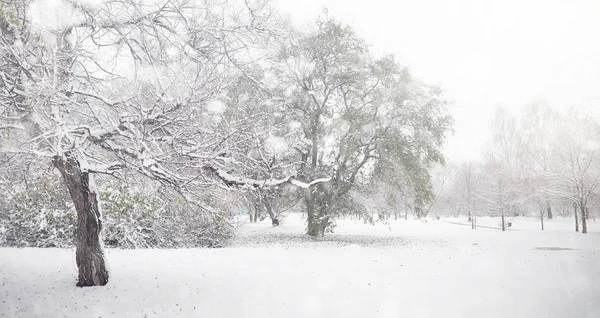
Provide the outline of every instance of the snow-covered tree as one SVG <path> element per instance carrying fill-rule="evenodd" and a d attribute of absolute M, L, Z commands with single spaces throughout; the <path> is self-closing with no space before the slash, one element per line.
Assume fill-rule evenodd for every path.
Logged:
<path fill-rule="evenodd" d="M 284 41 L 274 63 L 273 77 L 279 79 L 271 89 L 275 100 L 282 100 L 302 133 L 303 143 L 295 148 L 300 158 L 299 176 L 306 180 L 322 177 L 331 177 L 331 182 L 306 190 L 304 201 L 308 218 L 307 234 L 314 236 L 322 235 L 333 226 L 335 214 L 355 212 L 361 205 L 352 198 L 359 184 L 366 184 L 376 170 L 401 170 L 403 175 L 409 177 L 417 191 L 416 201 L 420 209 L 431 199 L 431 183 L 429 171 L 434 165 L 443 161 L 441 146 L 452 122 L 446 111 L 447 102 L 443 99 L 441 90 L 423 84 L 411 77 L 407 69 L 399 65 L 391 55 L 375 59 L 369 52 L 367 45 L 349 28 L 325 16 L 318 20 L 315 30 L 304 33 L 298 32 L 292 39 Z"/>
<path fill-rule="evenodd" d="M 471 162 L 467 162 L 461 164 L 456 170 L 455 176 L 453 180 L 451 192 L 456 205 L 458 206 L 459 211 L 464 210 L 474 230 L 476 223 L 477 204 L 478 202 L 480 176 L 478 171 L 479 167 L 476 163 Z"/>
<path fill-rule="evenodd" d="M 526 166 L 527 179 L 531 184 L 532 188 L 530 192 L 533 198 L 539 206 L 542 222 L 545 214 L 549 220 L 553 218 L 551 202 L 551 198 L 548 193 L 550 183 L 548 179 L 552 152 L 552 137 L 555 133 L 555 129 L 559 126 L 559 113 L 542 100 L 538 100 L 526 105 L 522 112 L 518 129 L 521 137 L 524 150 L 522 158 Z"/>
<path fill-rule="evenodd" d="M 522 141 L 518 128 L 517 118 L 506 109 L 499 106 L 491 123 L 492 138 L 490 142 L 487 157 L 483 166 L 480 190 L 478 196 L 491 214 L 501 216 L 502 228 L 503 232 L 506 226 L 505 218 L 508 213 L 517 214 L 519 209 L 525 202 L 529 196 L 523 183 L 525 169 L 521 160 L 523 152 Z"/>
<path fill-rule="evenodd" d="M 239 153 L 250 136 L 238 132 L 250 130 L 251 124 L 240 118 L 223 116 L 222 90 L 239 75 L 233 62 L 236 55 L 246 51 L 256 38 L 269 35 L 267 21 L 270 14 L 269 6 L 264 2 L 246 1 L 238 4 L 208 1 L 160 1 L 110 0 L 92 3 L 75 1 L 48 2 L 23 0 L 3 3 L 0 13 L 2 40 L 0 44 L 2 91 L 0 102 L 2 115 L 3 153 L 11 158 L 13 164 L 42 160 L 53 165 L 61 174 L 77 211 L 76 258 L 79 271 L 78 286 L 103 285 L 109 282 L 100 237 L 102 222 L 94 174 L 118 175 L 124 171 L 135 172 L 170 188 L 171 193 L 182 197 L 192 209 L 218 218 L 219 213 L 203 200 L 208 185 L 221 180 L 236 181 L 222 169 L 235 163 L 231 154 Z"/>
<path fill-rule="evenodd" d="M 554 143 L 552 150 L 552 168 L 549 173 L 549 179 L 552 183 L 552 187 L 549 193 L 557 197 L 569 200 L 574 203 L 576 221 L 577 223 L 577 210 L 579 210 L 581 219 L 582 233 L 587 233 L 587 224 L 589 204 L 591 199 L 597 194 L 600 186 L 600 145 L 598 141 L 600 136 L 600 129 L 599 114 L 592 108 L 579 107 L 569 109 L 553 139 Z"/>

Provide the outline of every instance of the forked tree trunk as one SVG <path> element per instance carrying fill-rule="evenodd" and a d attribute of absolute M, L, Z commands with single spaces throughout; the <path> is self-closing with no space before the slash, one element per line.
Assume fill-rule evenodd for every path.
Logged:
<path fill-rule="evenodd" d="M 270 218 L 273 226 L 279 226 L 279 221 L 274 212 L 272 206 L 271 202 L 269 198 L 265 198 L 264 203 L 265 203 L 265 207 Z"/>
<path fill-rule="evenodd" d="M 100 212 L 96 190 L 92 175 L 85 171 L 81 171 L 81 161 L 79 161 L 75 152 L 71 151 L 63 157 L 58 156 L 54 158 L 54 165 L 60 172 L 66 184 L 77 212 L 76 247 L 76 262 L 78 269 L 78 287 L 91 286 L 103 286 L 108 283 L 109 275 L 106 265 L 100 235 L 102 228 L 101 212 Z"/>
<path fill-rule="evenodd" d="M 273 227 L 274 226 L 279 226 L 279 222 L 278 218 L 275 214 L 272 204 L 272 198 L 266 193 L 262 192 L 262 189 L 260 193 L 259 191 L 259 196 L 260 200 L 265 208 L 268 215 L 272 222 Z"/>
<path fill-rule="evenodd" d="M 251 211 L 252 216 L 252 220 L 251 222 L 257 223 L 258 221 L 259 216 L 260 212 L 259 213 L 260 209 L 259 205 L 255 204 L 252 209 L 252 213 Z"/>
<path fill-rule="evenodd" d="M 250 207 L 248 210 L 249 217 L 250 219 L 250 223 L 253 223 L 254 221 L 254 213 Z"/>

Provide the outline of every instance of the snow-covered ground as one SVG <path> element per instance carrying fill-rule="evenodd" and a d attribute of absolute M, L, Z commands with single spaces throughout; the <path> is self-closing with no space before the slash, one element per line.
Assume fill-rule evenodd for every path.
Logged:
<path fill-rule="evenodd" d="M 107 250 L 112 278 L 106 287 L 76 288 L 73 251 L 62 249 L 0 249 L 0 317 L 479 317 L 600 317 L 600 222 L 590 221 L 590 234 L 574 233 L 572 219 L 546 220 L 546 231 L 542 232 L 537 219 L 513 218 L 513 228 L 504 233 L 496 229 L 480 228 L 474 231 L 461 219 L 392 221 L 389 225 L 370 226 L 351 220 L 340 221 L 335 233 L 317 241 L 303 236 L 304 225 L 298 216 L 290 216 L 282 221 L 282 226 L 273 229 L 268 222 L 244 225 L 232 247 L 219 249 L 141 250 Z M 479 218 L 479 225 L 499 226 L 497 218 Z"/>

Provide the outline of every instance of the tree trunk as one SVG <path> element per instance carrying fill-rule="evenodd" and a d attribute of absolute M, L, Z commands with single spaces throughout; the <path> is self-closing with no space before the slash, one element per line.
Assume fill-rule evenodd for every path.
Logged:
<path fill-rule="evenodd" d="M 548 204 L 547 207 L 547 219 L 551 219 L 553 218 L 552 209 L 550 204 Z"/>
<path fill-rule="evenodd" d="M 312 187 L 306 190 L 305 199 L 305 203 L 307 210 L 307 235 L 315 237 L 324 235 L 324 230 L 321 230 L 322 226 L 322 221 L 317 214 L 318 206 L 318 202 L 317 187 Z M 312 115 L 310 137 L 312 145 L 311 144 L 310 161 L 310 171 L 308 176 L 313 178 L 316 174 L 318 160 L 319 138 L 320 117 L 321 115 L 319 110 Z"/>
<path fill-rule="evenodd" d="M 582 234 L 586 234 L 587 232 L 587 208 L 583 206 L 583 204 L 580 205 L 581 213 L 582 230 Z"/>
<path fill-rule="evenodd" d="M 279 226 L 279 221 L 277 217 L 275 215 L 273 211 L 272 205 L 269 197 L 265 194 L 264 196 L 263 194 L 263 202 L 269 216 L 272 222 L 272 225 L 275 226 Z"/>
<path fill-rule="evenodd" d="M 314 206 L 314 199 L 312 194 L 313 188 L 306 189 L 305 199 L 305 203 L 307 210 L 307 235 L 315 237 L 319 235 L 319 229 L 318 229 Z"/>
<path fill-rule="evenodd" d="M 501 213 L 502 229 L 502 231 L 505 231 L 505 215 L 503 210 Z"/>
<path fill-rule="evenodd" d="M 577 205 L 575 203 L 573 204 L 574 210 L 575 222 L 575 226 L 576 232 L 579 232 L 579 223 L 578 218 Z"/>
<path fill-rule="evenodd" d="M 260 211 L 261 207 L 260 204 L 256 203 L 254 205 L 254 214 L 253 219 L 254 217 L 254 223 L 257 223 L 259 220 L 260 215 Z"/>
<path fill-rule="evenodd" d="M 320 237 L 324 236 L 325 230 L 324 220 L 323 220 L 318 216 L 314 214 L 311 215 L 313 216 L 309 216 L 308 224 L 307 229 L 307 234 L 310 236 L 316 237 Z"/>
<path fill-rule="evenodd" d="M 475 220 L 474 216 L 472 216 L 470 215 L 469 220 L 471 224 L 472 229 L 474 230 L 475 228 Z M 470 214 L 470 212 L 468 213 Z"/>
<path fill-rule="evenodd" d="M 307 208 L 307 235 L 315 237 L 324 236 L 328 223 L 329 218 L 326 216 L 327 210 L 327 205 L 323 205 L 316 193 L 313 193 L 313 191 L 318 191 L 314 189 L 307 189 L 307 195 L 305 195 L 305 200 Z"/>
<path fill-rule="evenodd" d="M 544 220 L 543 215 L 544 217 L 543 209 L 541 209 L 540 212 L 541 229 L 543 232 L 544 228 Z"/>
<path fill-rule="evenodd" d="M 309 222 L 307 230 L 308 235 L 316 237 L 322 237 L 328 228 L 332 225 L 330 221 L 332 218 L 330 214 L 330 207 L 332 206 L 331 195 L 328 190 L 322 187 L 322 185 L 316 185 L 306 192 L 310 195 L 310 206 L 308 203 L 306 207 L 310 207 L 309 212 Z"/>
<path fill-rule="evenodd" d="M 55 156 L 54 161 L 54 165 L 61 173 L 68 189 L 75 207 L 77 215 L 76 241 L 76 262 L 78 269 L 78 287 L 91 286 L 105 286 L 108 282 L 109 276 L 104 257 L 104 253 L 100 237 L 102 226 L 101 213 L 99 207 L 96 188 L 93 180 L 93 176 L 86 171 L 82 171 L 81 167 L 82 159 L 78 159 L 76 151 L 71 151 L 66 153 L 64 157 Z"/>
<path fill-rule="evenodd" d="M 404 217 L 405 215 L 405 220 L 407 220 L 408 214 L 408 206 L 409 205 L 405 204 L 405 213 Z"/>

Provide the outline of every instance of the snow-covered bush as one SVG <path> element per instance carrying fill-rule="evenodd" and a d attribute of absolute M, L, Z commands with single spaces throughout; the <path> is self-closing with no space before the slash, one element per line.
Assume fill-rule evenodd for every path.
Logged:
<path fill-rule="evenodd" d="M 109 182 L 100 187 L 100 202 L 104 217 L 104 225 L 103 238 L 106 246 L 127 248 L 154 247 L 174 248 L 181 247 L 221 247 L 233 234 L 232 229 L 223 218 L 208 216 L 185 202 L 182 197 L 177 197 L 173 200 L 157 195 L 161 191 L 151 190 L 144 190 L 132 186 L 128 186 L 121 182 Z"/>
<path fill-rule="evenodd" d="M 0 232 L 0 245 L 29 247 L 64 247 L 71 246 L 73 240 L 75 219 L 74 210 L 68 206 L 68 194 L 54 178 L 44 177 L 24 184 L 17 184 L 10 190 L 6 189 L 3 205 L 3 219 Z"/>
<path fill-rule="evenodd" d="M 181 198 L 168 200 L 154 189 L 144 189 L 138 185 L 128 185 L 120 181 L 109 181 L 101 184 L 99 188 L 101 209 L 103 213 L 103 226 L 102 237 L 106 247 L 134 248 L 221 247 L 233 236 L 233 229 L 225 219 L 194 209 Z M 76 214 L 67 191 L 58 178 L 52 175 L 7 188 L 1 203 L 0 224 L 0 246 L 33 247 L 72 247 L 75 233 L 76 221 Z"/>
<path fill-rule="evenodd" d="M 156 246 L 156 239 L 153 238 L 153 231 L 161 205 L 161 199 L 148 195 L 144 195 L 141 191 L 122 182 L 115 181 L 105 183 L 100 189 L 100 204 L 103 214 L 103 240 L 107 246 L 116 247 L 136 248 L 141 247 L 152 247 Z"/>

